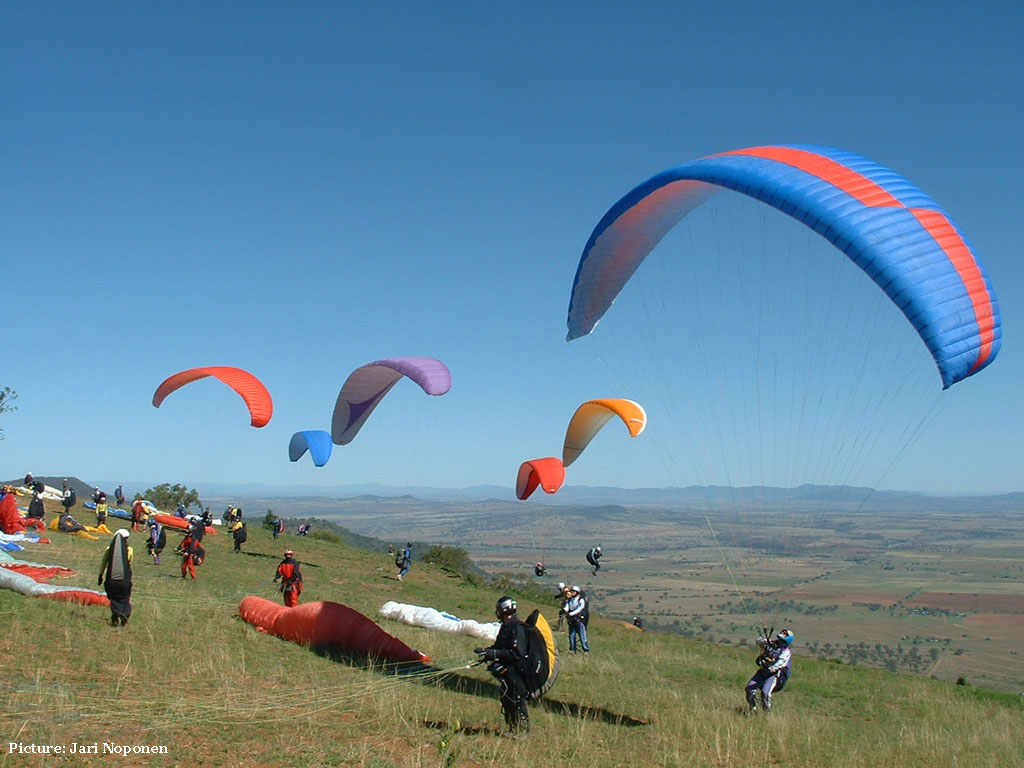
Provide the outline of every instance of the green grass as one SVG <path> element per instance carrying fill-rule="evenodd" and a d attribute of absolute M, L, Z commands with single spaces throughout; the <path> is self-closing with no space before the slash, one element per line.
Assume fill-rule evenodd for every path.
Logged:
<path fill-rule="evenodd" d="M 0 697 L 0 765 L 295 766 L 532 766 L 830 766 L 841 767 L 1024 766 L 1021 697 L 906 675 L 803 658 L 797 646 L 794 675 L 770 719 L 743 716 L 742 686 L 753 669 L 751 650 L 722 647 L 661 633 L 641 633 L 618 622 L 592 619 L 590 656 L 562 655 L 562 675 L 547 700 L 531 708 L 532 733 L 526 742 L 501 739 L 502 722 L 495 689 L 483 668 L 464 669 L 478 640 L 409 627 L 381 619 L 382 627 L 435 659 L 430 669 L 403 670 L 344 655 L 319 652 L 259 633 L 236 617 L 239 602 L 249 593 L 280 599 L 271 581 L 284 546 L 295 548 L 307 580 L 302 602 L 323 599 L 344 603 L 376 619 L 379 606 L 389 599 L 437 607 L 470 619 L 489 620 L 497 595 L 417 562 L 404 582 L 397 582 L 391 557 L 327 541 L 286 537 L 277 542 L 253 524 L 243 555 L 232 554 L 228 535 L 207 536 L 208 559 L 195 583 L 179 579 L 177 558 L 166 552 L 161 567 L 151 565 L 137 534 L 133 619 L 126 629 L 110 628 L 107 609 L 72 605 L 1 591 L 3 682 Z M 71 566 L 80 576 L 60 582 L 93 587 L 104 542 L 53 534 L 54 544 L 29 548 L 22 558 Z M 154 744 L 168 747 L 167 755 L 49 757 L 8 753 L 8 742 L 28 744 Z M 554 619 L 553 603 L 540 606 Z M 524 598 L 521 611 L 537 605 Z"/>

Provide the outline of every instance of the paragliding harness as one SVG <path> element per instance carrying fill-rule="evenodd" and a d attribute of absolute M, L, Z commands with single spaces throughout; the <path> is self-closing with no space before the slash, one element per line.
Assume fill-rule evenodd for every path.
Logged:
<path fill-rule="evenodd" d="M 550 626 L 539 610 L 535 609 L 523 623 L 526 632 L 527 644 L 517 670 L 526 688 L 527 696 L 530 700 L 537 700 L 549 691 L 558 677 L 559 667 L 557 648 Z M 488 671 L 500 678 L 508 674 L 507 666 L 495 660 L 488 665 Z"/>
<path fill-rule="evenodd" d="M 407 547 L 395 556 L 395 565 L 400 569 L 405 569 L 411 567 L 411 551 L 409 547 Z"/>
<path fill-rule="evenodd" d="M 148 554 L 152 555 L 154 551 L 158 554 L 166 547 L 166 531 L 163 526 L 159 526 L 157 537 L 157 540 L 154 542 L 151 535 L 148 537 L 146 545 Z"/>
<path fill-rule="evenodd" d="M 74 507 L 77 502 L 77 496 L 73 487 L 68 487 L 68 493 L 62 500 L 62 505 L 68 510 L 73 507 Z"/>
<path fill-rule="evenodd" d="M 186 557 L 191 557 L 192 563 L 197 567 L 202 565 L 206 554 L 205 549 L 197 539 L 190 532 L 176 548 L 176 552 Z"/>
<path fill-rule="evenodd" d="M 38 493 L 35 493 L 29 505 L 28 509 L 27 518 L 42 519 L 45 517 L 45 511 L 44 504 L 41 497 Z"/>

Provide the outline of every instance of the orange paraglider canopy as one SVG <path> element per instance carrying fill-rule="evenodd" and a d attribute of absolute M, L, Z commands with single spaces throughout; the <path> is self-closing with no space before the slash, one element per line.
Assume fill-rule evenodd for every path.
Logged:
<path fill-rule="evenodd" d="M 564 466 L 561 460 L 555 457 L 545 457 L 524 462 L 519 469 L 516 486 L 516 495 L 518 499 L 523 500 L 529 497 L 539 485 L 546 493 L 551 494 L 556 492 L 564 482 L 565 474 Z"/>
<path fill-rule="evenodd" d="M 587 401 L 578 407 L 569 423 L 564 443 L 562 461 L 566 467 L 572 464 L 596 435 L 613 416 L 618 416 L 626 426 L 631 437 L 635 437 L 645 429 L 647 422 L 646 412 L 640 404 L 628 399 L 614 398 L 606 398 Z"/>
<path fill-rule="evenodd" d="M 270 421 L 273 411 L 272 397 L 265 386 L 252 374 L 242 369 L 226 366 L 211 366 L 185 370 L 170 376 L 159 385 L 153 396 L 153 405 L 158 408 L 168 395 L 185 385 L 205 377 L 214 377 L 226 384 L 242 397 L 248 407 L 253 427 L 263 427 Z"/>

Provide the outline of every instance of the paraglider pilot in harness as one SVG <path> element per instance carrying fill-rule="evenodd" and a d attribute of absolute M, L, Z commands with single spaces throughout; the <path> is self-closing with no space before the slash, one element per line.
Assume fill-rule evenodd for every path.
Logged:
<path fill-rule="evenodd" d="M 126 626 L 132 611 L 131 601 L 133 549 L 128 544 L 129 531 L 123 528 L 116 531 L 102 558 L 97 585 L 104 585 L 111 609 L 111 626 Z"/>
<path fill-rule="evenodd" d="M 283 594 L 285 607 L 294 607 L 298 604 L 298 600 L 302 590 L 303 582 L 299 564 L 294 558 L 294 551 L 288 548 L 284 553 L 284 558 L 278 566 L 273 582 L 277 583 L 280 579 L 281 583 L 280 588 Z"/>
<path fill-rule="evenodd" d="M 589 550 L 586 556 L 587 561 L 592 567 L 592 575 L 595 575 L 601 568 L 599 561 L 602 555 L 602 550 L 600 545 L 597 545 Z"/>
<path fill-rule="evenodd" d="M 503 596 L 496 602 L 496 616 L 502 622 L 495 643 L 487 648 L 476 648 L 475 653 L 481 655 L 483 660 L 489 662 L 488 669 L 497 679 L 501 688 L 500 699 L 504 718 L 509 730 L 504 735 L 514 738 L 524 738 L 529 730 L 529 718 L 526 701 L 529 694 L 522 672 L 528 652 L 528 637 L 526 627 L 517 615 L 517 603 L 511 596 Z"/>
<path fill-rule="evenodd" d="M 790 677 L 792 652 L 790 647 L 795 636 L 789 629 L 783 629 L 771 639 L 770 632 L 765 632 L 763 637 L 758 638 L 757 643 L 762 649 L 756 661 L 759 668 L 746 685 L 745 692 L 750 714 L 757 711 L 757 693 L 760 692 L 761 702 L 764 713 L 768 714 L 771 709 L 771 697 L 773 693 L 781 691 Z"/>
<path fill-rule="evenodd" d="M 396 556 L 395 564 L 400 570 L 397 577 L 400 582 L 408 572 L 411 566 L 412 559 L 412 555 L 411 551 L 412 543 L 408 542 L 406 546 L 400 554 Z"/>

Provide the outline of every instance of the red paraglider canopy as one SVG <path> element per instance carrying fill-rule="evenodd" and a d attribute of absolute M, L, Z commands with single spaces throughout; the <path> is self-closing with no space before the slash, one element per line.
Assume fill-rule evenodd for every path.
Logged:
<path fill-rule="evenodd" d="M 364 615 L 342 604 L 325 601 L 309 603 L 292 608 L 287 608 L 257 596 L 248 596 L 242 602 L 238 611 L 243 619 L 258 629 L 290 641 L 319 648 L 332 647 L 374 656 L 384 660 L 400 662 L 427 662 L 429 657 L 411 648 L 397 638 L 389 634 Z"/>
<path fill-rule="evenodd" d="M 565 470 L 562 460 L 555 457 L 545 457 L 524 462 L 519 469 L 516 486 L 516 495 L 518 499 L 524 500 L 530 496 L 539 485 L 547 494 L 554 494 L 564 482 Z"/>
<path fill-rule="evenodd" d="M 242 397 L 248 407 L 253 427 L 263 427 L 270 421 L 273 411 L 272 397 L 265 386 L 252 374 L 242 369 L 226 366 L 210 366 L 185 370 L 171 376 L 161 383 L 156 390 L 153 397 L 153 405 L 158 408 L 168 395 L 185 385 L 205 377 L 214 377 L 226 384 Z"/>

